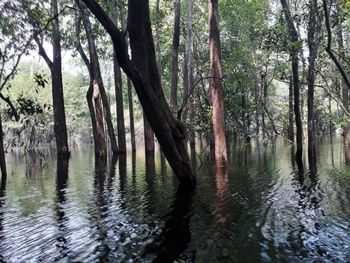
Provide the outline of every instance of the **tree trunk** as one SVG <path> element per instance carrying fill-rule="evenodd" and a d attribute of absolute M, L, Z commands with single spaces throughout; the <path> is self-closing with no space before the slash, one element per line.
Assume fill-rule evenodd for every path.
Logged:
<path fill-rule="evenodd" d="M 114 52 L 113 59 L 114 69 L 115 87 L 116 103 L 117 123 L 118 137 L 119 153 L 126 153 L 126 143 L 125 132 L 124 115 L 123 96 L 122 85 L 122 81 L 121 70 L 119 65 L 116 59 L 115 50 Z"/>
<path fill-rule="evenodd" d="M 175 174 L 182 183 L 189 186 L 195 186 L 195 178 L 192 172 L 186 146 L 186 131 L 184 125 L 175 119 L 166 100 L 161 86 L 159 74 L 157 67 L 149 13 L 149 5 L 148 1 L 129 0 L 129 6 L 128 25 L 132 56 L 132 60 L 129 59 L 127 46 L 123 33 L 119 31 L 101 7 L 93 0 L 83 0 L 107 31 L 112 39 L 117 52 L 117 59 L 119 64 L 130 78 L 133 82 L 141 104 L 153 130 L 167 159 Z"/>
<path fill-rule="evenodd" d="M 2 179 L 6 178 L 7 177 L 6 164 L 5 153 L 4 148 L 4 144 L 3 139 L 4 135 L 2 126 L 2 122 L 1 113 L 0 115 L 0 166 Z"/>
<path fill-rule="evenodd" d="M 291 42 L 291 46 L 290 51 L 292 63 L 293 88 L 294 94 L 294 111 L 296 127 L 296 143 L 297 141 L 296 159 L 297 163 L 302 163 L 303 141 L 303 132 L 301 116 L 300 109 L 300 93 L 299 70 L 299 60 L 298 55 L 300 42 L 299 44 L 298 36 L 291 14 L 289 7 L 286 0 L 280 0 L 282 5 L 284 14 L 287 22 L 289 37 Z"/>
<path fill-rule="evenodd" d="M 220 35 L 218 25 L 218 0 L 208 0 L 209 10 L 209 37 L 210 57 L 211 95 L 213 111 L 212 118 L 213 129 L 214 133 L 215 155 L 215 159 L 216 167 L 226 166 L 227 160 L 227 150 L 225 133 L 224 114 L 223 90 L 222 85 L 222 73 L 221 56 Z"/>
<path fill-rule="evenodd" d="M 289 119 L 288 128 L 288 135 L 287 133 L 288 140 L 294 144 L 294 118 L 293 101 L 294 97 L 293 86 L 293 78 L 291 75 L 289 86 L 289 111 L 288 115 Z"/>
<path fill-rule="evenodd" d="M 154 134 L 151 126 L 145 114 L 143 115 L 144 123 L 144 133 L 145 151 L 146 155 L 153 155 L 154 153 L 155 147 L 154 138 Z"/>
<path fill-rule="evenodd" d="M 92 67 L 90 62 L 82 47 L 80 40 L 80 27 L 81 17 L 77 17 L 76 20 L 76 47 L 84 62 L 88 70 L 90 79 L 90 84 L 86 95 L 92 127 L 93 133 L 94 147 L 95 153 L 95 157 L 101 159 L 106 159 L 107 155 L 107 147 L 105 139 L 104 125 L 103 120 L 103 108 L 99 92 L 98 86 L 93 76 L 92 71 Z M 93 106 L 95 101 L 95 107 Z"/>
<path fill-rule="evenodd" d="M 133 103 L 132 84 L 130 79 L 127 75 L 128 98 L 129 117 L 130 127 L 130 137 L 132 152 L 135 152 L 136 150 L 135 127 L 134 129 L 134 114 Z M 124 12 L 124 8 L 121 8 L 120 14 L 121 26 L 123 31 L 126 31 L 126 24 Z M 126 45 L 129 46 L 128 35 L 125 35 L 125 37 Z M 114 49 L 115 60 L 116 58 L 117 60 L 116 54 L 116 50 Z"/>
<path fill-rule="evenodd" d="M 52 35 L 53 57 L 52 63 L 50 69 L 51 69 L 52 85 L 52 97 L 53 101 L 54 121 L 54 129 L 56 141 L 57 155 L 61 158 L 69 158 L 70 153 L 68 148 L 67 133 L 65 111 L 63 92 L 63 88 L 61 63 L 61 45 L 60 41 L 61 37 L 59 28 L 58 13 L 58 9 L 57 0 L 51 0 L 51 13 L 54 18 L 52 22 Z"/>
<path fill-rule="evenodd" d="M 307 102 L 308 110 L 308 153 L 309 165 L 311 168 L 312 164 L 316 164 L 316 127 L 315 123 L 314 102 L 314 95 L 315 73 L 315 62 L 317 54 L 318 45 L 317 34 L 317 22 L 316 18 L 317 6 L 317 0 L 309 0 L 309 6 L 310 10 L 309 13 L 308 36 L 309 60 L 309 66 L 307 79 L 308 83 L 308 98 Z"/>
<path fill-rule="evenodd" d="M 178 66 L 178 52 L 180 37 L 180 17 L 181 13 L 180 6 L 180 0 L 175 0 L 174 3 L 174 28 L 172 44 L 172 59 L 171 70 L 172 74 L 171 85 L 171 100 L 170 104 L 172 111 L 176 114 L 178 109 L 177 104 L 177 96 L 178 74 L 179 71 Z"/>
<path fill-rule="evenodd" d="M 136 141 L 135 137 L 134 118 L 133 101 L 132 88 L 132 84 L 129 78 L 128 78 L 127 82 L 128 88 L 128 100 L 130 125 L 130 137 L 132 149 L 132 153 L 136 151 Z"/>
<path fill-rule="evenodd" d="M 104 87 L 101 73 L 100 68 L 94 37 L 92 30 L 92 26 L 88 16 L 86 13 L 87 10 L 85 8 L 81 8 L 81 14 L 82 20 L 86 33 L 88 43 L 90 58 L 90 66 L 91 72 L 93 79 L 93 86 L 94 93 L 98 90 L 102 100 L 103 108 L 102 112 L 106 122 L 112 151 L 114 154 L 118 152 L 118 148 L 117 145 L 111 117 L 110 109 L 106 93 Z M 96 121 L 99 122 L 99 118 L 97 115 L 97 107 L 96 109 Z M 95 107 L 97 101 L 94 95 Z M 97 131 L 100 129 L 98 127 Z M 103 124 L 101 128 L 102 130 Z"/>

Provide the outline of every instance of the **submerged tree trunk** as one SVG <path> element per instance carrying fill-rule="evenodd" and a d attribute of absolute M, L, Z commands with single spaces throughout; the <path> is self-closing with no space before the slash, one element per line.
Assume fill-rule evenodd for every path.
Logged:
<path fill-rule="evenodd" d="M 115 50 L 113 51 L 113 55 L 114 73 L 115 85 L 116 105 L 117 121 L 118 139 L 119 153 L 126 153 L 126 141 L 125 132 L 124 115 L 123 96 L 122 85 L 122 81 L 121 70 L 119 65 L 116 59 Z"/>
<path fill-rule="evenodd" d="M 103 106 L 103 110 L 96 108 L 96 119 L 97 123 L 99 123 L 99 119 L 97 110 L 102 110 L 103 115 L 106 122 L 110 141 L 111 147 L 113 153 L 117 153 L 118 149 L 117 145 L 111 117 L 110 109 L 107 97 L 104 87 L 102 78 L 98 56 L 94 36 L 92 30 L 92 26 L 88 16 L 86 13 L 87 10 L 85 8 L 81 8 L 81 14 L 82 20 L 86 33 L 88 43 L 90 58 L 90 68 L 93 79 L 93 85 L 94 95 L 97 96 L 97 89 L 101 98 Z M 99 100 L 94 97 L 95 107 L 96 107 L 96 102 Z M 103 124 L 100 130 L 102 132 Z"/>
<path fill-rule="evenodd" d="M 1 113 L 0 116 L 0 166 L 2 179 L 7 177 L 6 164 L 5 155 L 3 139 L 4 135 L 2 126 L 2 122 Z"/>
<path fill-rule="evenodd" d="M 298 56 L 300 45 L 298 38 L 298 34 L 295 28 L 294 22 L 293 22 L 289 6 L 286 0 L 280 0 L 282 5 L 284 14 L 287 22 L 289 36 L 291 43 L 290 52 L 292 63 L 292 68 L 294 100 L 294 111 L 296 127 L 296 141 L 297 145 L 296 156 L 296 160 L 298 163 L 302 163 L 303 141 L 303 132 L 301 116 L 300 109 L 300 93 L 299 70 L 299 60 Z"/>
<path fill-rule="evenodd" d="M 127 82 L 128 88 L 128 101 L 129 111 L 130 129 L 130 138 L 131 142 L 132 152 L 135 152 L 136 150 L 136 141 L 135 137 L 134 118 L 133 101 L 132 88 L 132 84 L 129 78 L 128 78 Z"/>
<path fill-rule="evenodd" d="M 215 162 L 217 167 L 221 167 L 226 166 L 227 160 L 227 150 L 225 133 L 224 114 L 224 103 L 223 98 L 222 77 L 221 52 L 220 35 L 218 25 L 218 0 L 208 0 L 209 10 L 209 37 L 210 57 L 211 95 L 213 111 L 212 116 L 212 121 L 214 134 L 215 156 Z"/>
<path fill-rule="evenodd" d="M 134 117 L 133 98 L 132 87 L 132 83 L 129 77 L 127 75 L 128 100 L 129 116 L 130 139 L 132 152 L 136 152 L 136 148 L 135 129 L 134 124 Z M 121 26 L 123 31 L 126 31 L 126 24 L 124 12 L 124 8 L 121 8 L 120 15 Z M 126 33 L 125 37 L 125 41 L 127 46 L 129 46 L 128 36 Z M 116 51 L 114 48 L 114 58 L 117 59 L 116 55 Z"/>
<path fill-rule="evenodd" d="M 61 46 L 60 41 L 61 37 L 59 28 L 58 13 L 58 9 L 57 0 L 51 0 L 51 13 L 53 18 L 52 23 L 52 35 L 53 57 L 52 62 L 46 52 L 41 42 L 36 35 L 34 38 L 38 46 L 39 50 L 39 55 L 43 57 L 51 72 L 52 86 L 53 113 L 54 119 L 54 129 L 56 142 L 57 156 L 60 158 L 69 158 L 70 154 L 68 146 L 67 133 L 65 111 L 64 103 L 63 90 L 61 62 Z"/>
<path fill-rule="evenodd" d="M 175 0 L 174 3 L 174 28 L 172 44 L 172 59 L 171 70 L 172 74 L 171 85 L 171 100 L 170 104 L 171 108 L 174 113 L 177 113 L 178 108 L 177 103 L 177 96 L 178 74 L 179 71 L 178 66 L 178 52 L 180 37 L 180 16 L 181 12 L 180 7 L 181 7 L 180 2 L 180 0 Z"/>
<path fill-rule="evenodd" d="M 145 151 L 146 155 L 153 155 L 155 150 L 154 134 L 151 126 L 145 114 L 143 115 L 144 125 L 144 135 Z"/>
<path fill-rule="evenodd" d="M 309 167 L 316 163 L 316 129 L 315 120 L 314 105 L 315 107 L 314 98 L 315 71 L 315 62 L 317 54 L 318 45 L 317 34 L 317 0 L 309 0 L 309 6 L 310 10 L 309 13 L 308 36 L 309 58 L 309 66 L 307 79 L 308 83 L 308 98 L 307 102 L 308 110 L 308 151 Z"/>
<path fill-rule="evenodd" d="M 107 147 L 105 139 L 104 125 L 103 118 L 103 108 L 101 100 L 98 86 L 93 76 L 92 71 L 92 67 L 90 61 L 84 51 L 81 44 L 80 39 L 80 25 L 81 17 L 77 17 L 76 22 L 76 47 L 84 62 L 88 70 L 90 78 L 90 84 L 86 96 L 87 101 L 91 120 L 93 134 L 95 157 L 105 159 L 107 155 Z"/>
<path fill-rule="evenodd" d="M 117 59 L 119 64 L 130 78 L 133 82 L 141 104 L 148 119 L 157 137 L 163 151 L 170 165 L 181 182 L 192 187 L 195 183 L 195 178 L 192 172 L 186 146 L 186 131 L 184 125 L 175 119 L 166 101 L 161 85 L 155 57 L 155 53 L 149 14 L 149 6 L 148 1 L 129 0 L 129 7 L 128 25 L 132 56 L 132 60 L 129 59 L 127 46 L 123 33 L 119 31 L 101 7 L 93 0 L 82 0 L 94 14 L 108 32 L 112 39 L 117 52 Z"/>
<path fill-rule="evenodd" d="M 293 101 L 294 97 L 293 86 L 293 78 L 291 75 L 289 86 L 289 106 L 288 121 L 289 119 L 288 128 L 288 132 L 287 137 L 288 135 L 288 140 L 294 144 L 294 116 Z"/>

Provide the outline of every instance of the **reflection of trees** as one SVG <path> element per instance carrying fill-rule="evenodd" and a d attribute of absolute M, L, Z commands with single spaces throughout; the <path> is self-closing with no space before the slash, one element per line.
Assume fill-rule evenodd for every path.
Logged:
<path fill-rule="evenodd" d="M 217 200 L 215 203 L 216 205 L 214 209 L 213 213 L 216 219 L 215 220 L 216 224 L 221 225 L 225 223 L 227 219 L 223 209 L 225 209 L 230 196 L 231 196 L 230 192 L 229 185 L 228 173 L 227 168 L 221 167 L 216 167 L 215 173 L 216 189 L 216 194 Z"/>
<path fill-rule="evenodd" d="M 67 187 L 69 160 L 58 158 L 57 161 L 57 166 L 56 189 L 56 198 L 57 198 L 54 209 L 56 214 L 58 233 L 56 240 L 57 242 L 56 246 L 59 251 L 59 258 L 55 259 L 57 260 L 60 258 L 65 258 L 67 255 L 67 242 L 66 238 L 68 217 L 66 215 L 64 208 L 66 201 L 66 189 Z"/>
<path fill-rule="evenodd" d="M 192 214 L 192 205 L 194 193 L 193 189 L 186 188 L 186 187 L 180 184 L 177 190 L 174 201 L 169 212 L 166 217 L 167 217 L 162 233 L 152 244 L 147 247 L 145 253 L 150 253 L 158 255 L 154 261 L 155 262 L 172 262 L 177 259 L 185 250 L 187 246 L 191 239 L 191 232 L 189 226 L 190 221 Z"/>
<path fill-rule="evenodd" d="M 293 184 L 296 188 L 295 193 L 296 191 L 298 202 L 297 211 L 298 227 L 293 230 L 289 232 L 288 240 L 297 255 L 301 256 L 306 255 L 310 252 L 310 244 L 307 244 L 308 236 L 313 235 L 318 235 L 320 227 L 317 216 L 317 211 L 319 208 L 319 204 L 320 200 L 317 196 L 317 191 L 319 182 L 319 178 L 317 174 L 317 168 L 316 159 L 312 158 L 309 161 L 309 172 L 306 177 L 304 172 L 303 167 L 298 166 L 298 168 L 294 169 L 294 173 Z M 313 252 L 317 254 L 317 251 Z M 298 165 L 298 162 L 295 163 Z"/>

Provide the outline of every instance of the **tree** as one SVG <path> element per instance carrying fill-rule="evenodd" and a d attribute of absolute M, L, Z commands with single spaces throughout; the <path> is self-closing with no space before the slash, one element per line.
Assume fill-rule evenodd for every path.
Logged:
<path fill-rule="evenodd" d="M 177 111 L 177 97 L 178 75 L 178 53 L 180 37 L 180 21 L 181 9 L 180 0 L 175 0 L 174 3 L 174 28 L 173 32 L 172 49 L 172 59 L 171 70 L 172 74 L 171 79 L 171 100 L 170 104 L 173 111 L 175 114 Z"/>
<path fill-rule="evenodd" d="M 222 77 L 221 52 L 220 35 L 218 25 L 218 0 L 208 0 L 209 10 L 209 37 L 210 59 L 211 95 L 213 112 L 212 115 L 212 120 L 214 136 L 215 150 L 215 162 L 217 167 L 226 166 L 227 160 L 227 151 L 225 131 L 224 116 L 224 105 L 223 98 Z"/>
<path fill-rule="evenodd" d="M 42 42 L 36 34 L 34 39 L 35 39 L 39 49 L 39 54 L 45 61 L 51 71 L 52 87 L 53 112 L 54 114 L 54 129 L 56 141 L 57 156 L 60 158 L 69 158 L 70 154 L 68 146 L 67 132 L 65 110 L 63 94 L 62 69 L 61 48 L 61 37 L 59 25 L 58 9 L 57 0 L 51 0 L 50 4 L 51 6 L 51 14 L 53 18 L 52 23 L 52 38 L 51 36 L 53 51 L 53 59 L 51 60 L 48 56 L 43 46 Z M 36 28 L 37 32 L 41 29 Z"/>
<path fill-rule="evenodd" d="M 90 78 L 90 82 L 86 97 L 89 109 L 90 116 L 92 124 L 93 135 L 95 151 L 95 158 L 106 159 L 107 155 L 107 147 L 105 139 L 105 135 L 103 117 L 103 108 L 101 99 L 100 90 L 98 83 L 98 78 L 101 78 L 100 74 L 99 74 L 97 65 L 98 61 L 96 61 L 97 57 L 94 38 L 91 32 L 91 26 L 85 13 L 81 5 L 77 3 L 79 7 L 79 16 L 76 20 L 76 47 L 84 62 L 88 70 Z M 84 51 L 80 42 L 80 22 L 83 16 L 85 23 L 84 22 L 85 29 L 89 44 L 89 48 L 90 60 L 87 56 Z"/>
<path fill-rule="evenodd" d="M 117 51 L 117 61 L 124 71 L 132 80 L 142 106 L 145 113 L 157 137 L 163 151 L 170 165 L 181 182 L 187 185 L 194 185 L 195 179 L 192 172 L 188 155 L 186 148 L 186 132 L 183 124 L 175 119 L 167 103 L 161 86 L 159 74 L 155 57 L 155 52 L 149 15 L 149 5 L 148 1 L 143 1 L 129 0 L 128 30 L 132 55 L 132 59 L 130 60 L 124 35 L 115 26 L 111 20 L 97 2 L 93 0 L 82 0 L 104 27 L 110 36 Z"/>
<path fill-rule="evenodd" d="M 318 16 L 317 12 L 318 9 L 317 0 L 309 0 L 309 12 L 308 35 L 309 60 L 307 80 L 308 86 L 308 98 L 307 102 L 308 114 L 308 154 L 309 164 L 315 164 L 316 160 L 316 133 L 315 114 L 314 109 L 315 105 L 314 98 L 315 74 L 315 63 L 317 54 L 318 46 L 318 32 L 320 31 L 319 24 L 317 20 Z"/>
<path fill-rule="evenodd" d="M 298 56 L 300 45 L 297 31 L 294 24 L 289 6 L 286 0 L 280 0 L 283 10 L 284 15 L 286 20 L 290 42 L 290 46 L 289 49 L 292 62 L 292 70 L 294 103 L 294 114 L 296 126 L 296 141 L 297 145 L 296 156 L 296 161 L 300 163 L 302 161 L 303 143 L 303 132 L 301 116 L 300 109 L 300 94 L 299 71 L 299 60 Z"/>

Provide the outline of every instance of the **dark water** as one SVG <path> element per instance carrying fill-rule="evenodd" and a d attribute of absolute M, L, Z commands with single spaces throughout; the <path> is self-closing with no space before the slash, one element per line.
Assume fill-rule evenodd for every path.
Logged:
<path fill-rule="evenodd" d="M 144 157 L 142 149 L 134 158 L 131 154 L 126 157 L 108 161 L 108 165 L 95 164 L 92 149 L 73 151 L 70 163 L 57 163 L 53 155 L 49 153 L 32 157 L 15 154 L 8 154 L 8 177 L 0 192 L 0 262 L 54 262 L 174 262 L 232 262 L 350 262 L 350 166 L 346 166 L 344 150 L 337 138 L 331 145 L 328 139 L 319 143 L 317 172 L 309 173 L 307 165 L 301 173 L 293 163 L 292 149 L 282 141 L 265 147 L 254 144 L 250 147 L 239 145 L 230 147 L 230 167 L 228 173 L 215 172 L 207 153 L 196 159 L 198 184 L 194 194 L 179 187 L 168 165 L 163 163 L 158 152 L 155 159 Z"/>

